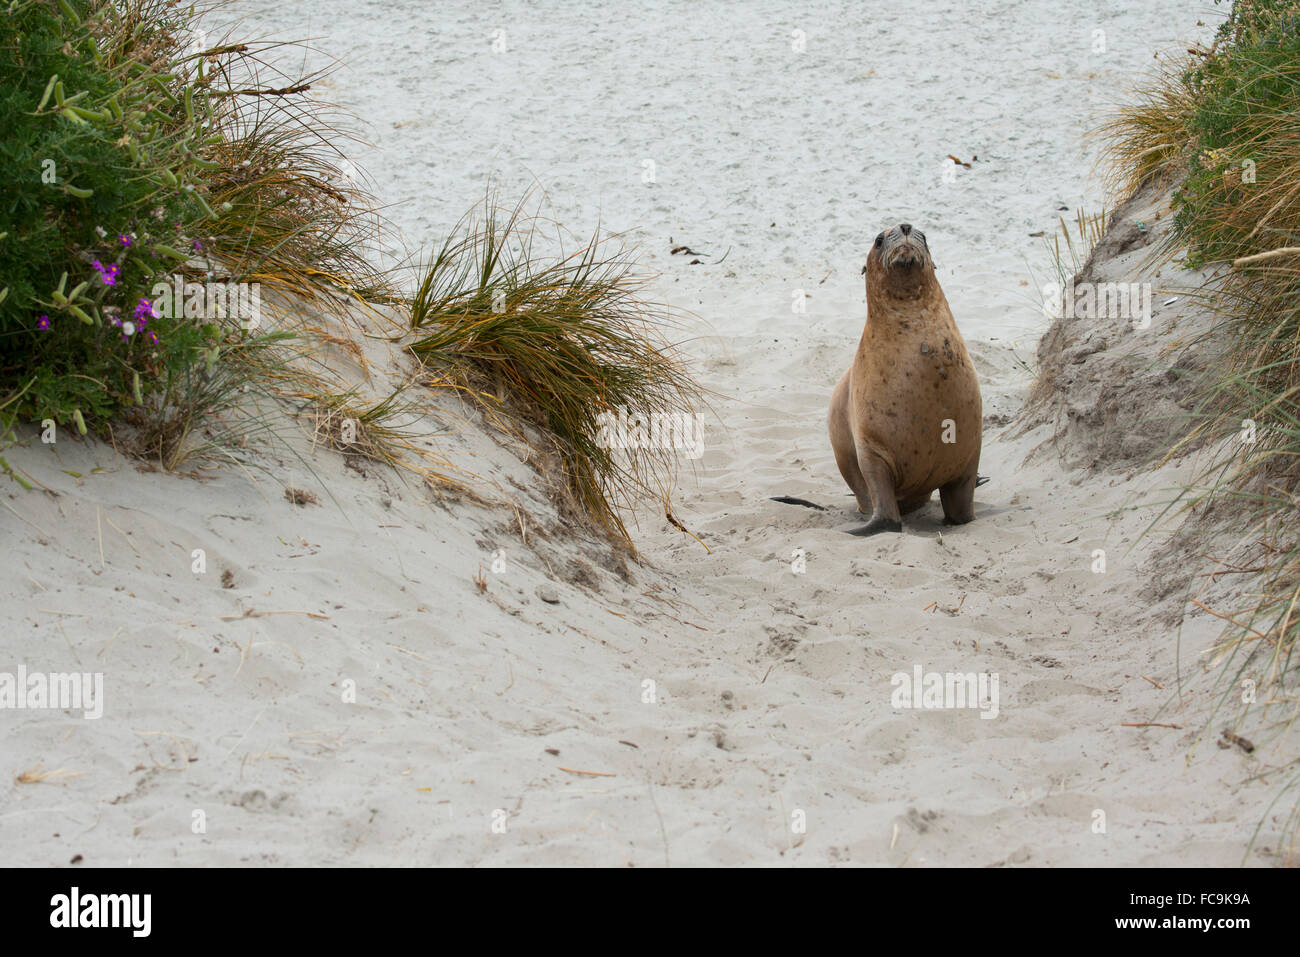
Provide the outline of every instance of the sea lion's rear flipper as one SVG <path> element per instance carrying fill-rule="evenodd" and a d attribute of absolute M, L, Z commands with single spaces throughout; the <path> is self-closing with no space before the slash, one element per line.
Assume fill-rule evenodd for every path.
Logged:
<path fill-rule="evenodd" d="M 786 504 L 797 505 L 823 511 L 827 511 L 827 507 L 803 499 L 785 496 L 780 497 L 771 497 L 770 500 Z"/>
<path fill-rule="evenodd" d="M 976 482 L 976 487 L 981 486 L 986 483 L 991 479 L 986 476 L 978 476 Z"/>

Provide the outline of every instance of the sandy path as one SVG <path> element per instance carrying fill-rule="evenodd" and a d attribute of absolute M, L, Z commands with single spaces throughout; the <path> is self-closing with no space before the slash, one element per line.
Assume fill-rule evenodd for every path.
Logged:
<path fill-rule="evenodd" d="M 1171 716 L 1153 713 L 1170 699 L 1140 675 L 1173 687 L 1175 636 L 1142 597 L 1148 541 L 1127 551 L 1154 511 L 1136 508 L 1113 525 L 1106 516 L 1176 479 L 1172 469 L 1132 485 L 1116 479 L 1060 474 L 1051 462 L 1027 470 L 1021 462 L 1042 434 L 1007 441 L 990 429 L 981 470 L 995 477 L 977 496 L 981 518 L 972 526 L 943 530 L 937 501 L 909 522 L 902 538 L 858 540 L 832 530 L 858 519 L 848 508 L 831 516 L 763 502 L 761 496 L 776 489 L 833 504 L 840 490 L 828 444 L 818 436 L 830 371 L 807 388 L 762 392 L 731 408 L 731 445 L 707 457 L 708 489 L 685 493 L 679 515 L 715 552 L 667 534 L 660 545 L 676 580 L 701 583 L 691 601 L 715 610 L 706 660 L 681 666 L 688 704 L 713 720 L 728 749 L 712 801 L 719 815 L 737 798 L 730 782 L 757 766 L 771 795 L 752 815 L 751 829 L 766 824 L 776 849 L 781 845 L 777 822 L 798 807 L 819 823 L 798 859 L 901 864 L 1237 864 L 1268 799 L 1267 787 L 1236 795 L 1241 756 L 1208 748 L 1191 770 L 1183 770 L 1187 731 L 1125 728 L 1120 723 L 1159 720 L 1190 727 L 1203 698 L 1193 696 Z M 998 673 L 1002 710 L 995 720 L 982 720 L 976 711 L 897 711 L 890 706 L 891 675 L 924 671 Z M 981 349 L 984 391 L 998 394 L 1019 376 L 1006 355 Z M 1202 620 L 1184 628 L 1184 666 L 1216 627 Z M 781 365 L 781 349 L 745 345 L 747 362 Z M 1091 571 L 1096 547 L 1107 550 L 1106 574 Z M 806 552 L 806 574 L 792 573 L 793 549 Z M 1091 831 L 1096 811 L 1105 813 L 1108 834 Z M 732 846 L 735 860 L 755 860 Z"/>

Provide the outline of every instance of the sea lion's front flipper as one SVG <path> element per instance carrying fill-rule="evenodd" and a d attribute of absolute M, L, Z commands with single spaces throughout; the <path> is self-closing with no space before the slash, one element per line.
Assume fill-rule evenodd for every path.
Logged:
<path fill-rule="evenodd" d="M 870 536 L 884 532 L 902 533 L 902 523 L 898 520 L 892 520 L 883 516 L 874 518 L 864 525 L 854 529 L 846 530 L 847 534 L 862 537 Z"/>
<path fill-rule="evenodd" d="M 873 506 L 871 518 L 866 524 L 847 533 L 863 537 L 883 532 L 901 533 L 902 527 L 899 505 L 897 500 L 892 468 L 880 455 L 868 448 L 860 447 L 858 451 L 858 466 Z"/>
<path fill-rule="evenodd" d="M 976 482 L 976 487 L 982 486 L 984 484 L 991 480 L 988 476 L 978 476 Z"/>

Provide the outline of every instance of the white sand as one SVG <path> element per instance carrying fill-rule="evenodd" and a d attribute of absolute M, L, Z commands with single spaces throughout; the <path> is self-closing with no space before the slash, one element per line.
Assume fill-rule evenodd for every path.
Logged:
<path fill-rule="evenodd" d="M 927 230 L 949 298 L 979 365 L 987 414 L 1015 412 L 1028 384 L 1027 360 L 1044 325 L 1030 282 L 1047 267 L 1034 231 L 1053 229 L 1058 205 L 1102 206 L 1079 134 L 1161 46 L 1206 35 L 1204 5 L 1160 0 L 1094 19 L 1067 3 L 932 5 L 923 25 L 893 4 L 850 5 L 810 21 L 775 3 L 754 14 L 698 4 L 641 4 L 613 14 L 582 5 L 484 19 L 468 11 L 421 15 L 424 4 L 241 4 L 255 26 L 282 36 L 325 35 L 318 47 L 354 54 L 329 94 L 372 121 L 376 151 L 359 155 L 412 241 L 437 241 L 480 196 L 490 169 L 510 197 L 535 173 L 570 230 L 637 228 L 665 298 L 708 324 L 691 348 L 705 386 L 720 393 L 704 459 L 680 484 L 675 512 L 711 551 L 646 511 L 635 534 L 648 562 L 622 580 L 606 548 L 553 535 L 554 514 L 517 456 L 448 401 L 435 446 L 516 498 L 520 511 L 438 503 L 372 464 L 363 476 L 330 451 L 264 455 L 266 474 L 218 471 L 202 482 L 142 471 L 99 443 L 31 444 L 7 455 L 59 495 L 6 490 L 1 667 L 105 672 L 106 716 L 94 722 L 60 711 L 2 712 L 0 850 L 12 864 L 291 864 L 502 864 L 1237 865 L 1260 819 L 1265 822 L 1250 862 L 1269 863 L 1279 820 L 1266 814 L 1274 784 L 1242 782 L 1266 755 L 1193 743 L 1209 693 L 1172 694 L 1219 628 L 1207 615 L 1170 625 L 1178 600 L 1148 601 L 1151 505 L 1188 472 L 1183 465 L 1131 478 L 1066 470 L 1049 455 L 1022 464 L 1045 430 L 1014 439 L 987 428 L 976 524 L 942 530 L 937 503 L 907 523 L 903 536 L 861 540 L 838 533 L 854 516 L 774 505 L 766 496 L 789 493 L 848 507 L 823 429 L 825 401 L 862 328 L 861 258 L 880 226 L 905 218 Z M 1000 712 L 894 710 L 890 677 L 923 670 L 998 673 Z M 669 237 L 714 255 L 699 267 L 667 255 Z M 322 504 L 298 508 L 283 499 L 283 485 L 315 490 Z M 78 774 L 22 784 L 12 777 L 35 767 Z M 980 160 L 945 184 L 946 153 Z M 796 288 L 812 292 L 806 315 L 789 309 Z M 657 183 L 641 184 L 641 158 L 655 158 Z M 494 30 L 505 29 L 509 53 L 492 57 Z M 1105 29 L 1108 53 L 1092 55 L 1093 28 Z M 807 51 L 789 51 L 793 28 L 807 31 Z M 194 548 L 207 550 L 206 574 L 190 571 Z M 1096 548 L 1107 550 L 1106 574 L 1091 572 Z M 806 574 L 791 572 L 794 549 L 806 551 Z M 1181 729 L 1122 727 L 1150 720 Z"/>

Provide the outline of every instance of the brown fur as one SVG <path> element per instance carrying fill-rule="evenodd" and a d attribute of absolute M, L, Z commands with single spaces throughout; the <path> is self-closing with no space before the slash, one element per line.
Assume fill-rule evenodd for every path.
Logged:
<path fill-rule="evenodd" d="M 871 514 L 870 522 L 851 533 L 861 535 L 901 530 L 900 516 L 923 506 L 938 488 L 946 520 L 957 525 L 971 521 L 982 435 L 982 406 L 976 372 L 934 272 L 933 262 L 923 236 L 906 223 L 880 234 L 865 263 L 868 316 L 853 362 L 833 391 L 828 419 L 831 442 L 841 474 L 855 494 L 860 511 Z M 955 442 L 943 442 L 945 419 L 955 424 Z"/>

